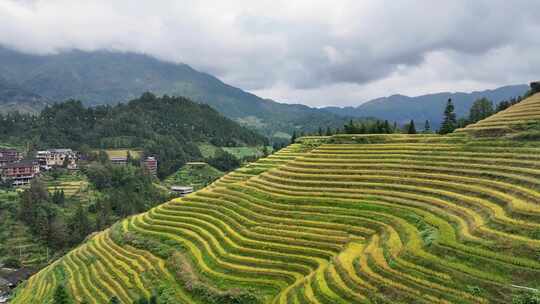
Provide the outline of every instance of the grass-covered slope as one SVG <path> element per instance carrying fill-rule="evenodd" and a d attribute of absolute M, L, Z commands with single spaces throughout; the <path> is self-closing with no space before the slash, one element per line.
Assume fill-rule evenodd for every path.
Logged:
<path fill-rule="evenodd" d="M 468 132 L 472 134 L 488 135 L 512 133 L 528 130 L 532 126 L 537 126 L 540 119 L 540 92 L 527 98 L 521 102 L 498 113 L 476 123 L 459 130 L 461 132 Z"/>
<path fill-rule="evenodd" d="M 19 289 L 13 303 L 50 303 L 56 285 L 64 284 L 75 299 L 92 303 L 106 303 L 114 294 L 125 304 L 157 292 L 159 303 L 487 303 L 510 303 L 519 286 L 537 289 L 540 285 L 540 143 L 491 139 L 471 139 L 465 134 L 448 136 L 428 135 L 346 135 L 324 138 L 307 138 L 255 163 L 226 175 L 208 187 L 186 197 L 168 202 L 146 213 L 131 217 L 96 235 L 87 242 L 33 277 Z"/>

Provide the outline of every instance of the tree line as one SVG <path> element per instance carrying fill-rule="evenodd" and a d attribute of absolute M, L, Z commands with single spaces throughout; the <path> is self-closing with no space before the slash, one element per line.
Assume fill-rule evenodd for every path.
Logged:
<path fill-rule="evenodd" d="M 520 96 L 499 102 L 496 107 L 492 101 L 484 97 L 478 99 L 474 101 L 470 109 L 467 117 L 458 118 L 455 112 L 455 108 L 452 99 L 448 99 L 443 114 L 443 121 L 440 127 L 436 132 L 440 134 L 447 134 L 452 132 L 458 128 L 462 128 L 466 126 L 477 122 L 506 109 L 511 106 L 521 102 L 524 99 L 538 91 L 530 90 L 524 96 Z M 425 121 L 420 132 L 418 131 L 414 120 L 410 120 L 410 122 L 402 126 L 398 126 L 397 122 L 389 123 L 388 120 L 381 120 L 363 119 L 365 120 L 355 121 L 351 120 L 341 128 L 332 129 L 328 126 L 325 130 L 320 126 L 317 133 L 307 134 L 303 132 L 293 132 L 291 142 L 293 142 L 299 137 L 308 135 L 329 136 L 336 134 L 381 134 L 404 133 L 408 134 L 427 133 L 433 133 L 429 120 Z M 540 91 L 540 82 L 537 89 Z"/>

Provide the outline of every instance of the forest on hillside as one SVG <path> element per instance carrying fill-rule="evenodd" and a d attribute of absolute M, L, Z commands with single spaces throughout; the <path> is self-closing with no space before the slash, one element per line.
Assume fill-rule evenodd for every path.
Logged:
<path fill-rule="evenodd" d="M 267 144 L 267 139 L 255 132 L 246 128 L 223 116 L 209 106 L 193 102 L 187 98 L 163 96 L 157 97 L 150 93 L 145 93 L 139 98 L 126 103 L 113 106 L 107 105 L 87 108 L 80 101 L 72 100 L 46 107 L 38 116 L 18 113 L 0 114 L 0 141 L 26 146 L 29 151 L 46 148 L 70 148 L 85 152 L 97 149 L 124 148 L 142 148 L 146 154 L 158 156 L 160 176 L 165 176 L 172 173 L 187 161 L 203 159 L 197 143 L 208 143 L 218 147 L 230 147 L 263 145 Z"/>

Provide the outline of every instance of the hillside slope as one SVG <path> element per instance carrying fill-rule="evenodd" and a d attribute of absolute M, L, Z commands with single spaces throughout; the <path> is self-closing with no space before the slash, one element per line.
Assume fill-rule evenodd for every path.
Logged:
<path fill-rule="evenodd" d="M 473 134 L 504 134 L 525 131 L 539 126 L 540 116 L 540 92 L 529 97 L 517 104 L 507 109 L 469 126 L 458 131 L 463 132 L 467 132 Z"/>
<path fill-rule="evenodd" d="M 9 82 L 1 77 L 0 78 L 0 112 L 10 112 L 17 111 L 25 113 L 36 113 L 50 103 L 46 98 L 30 92 L 24 89 L 19 86 Z"/>
<path fill-rule="evenodd" d="M 540 264 L 538 257 L 540 244 L 540 142 L 526 142 L 497 139 L 473 139 L 462 133 L 447 136 L 431 135 L 339 135 L 331 137 L 305 138 L 277 153 L 226 175 L 208 187 L 184 198 L 172 200 L 143 214 L 131 217 L 96 235 L 87 242 L 33 277 L 19 289 L 13 303 L 49 303 L 56 286 L 63 283 L 76 299 L 105 304 L 114 295 L 126 304 L 155 293 L 162 303 L 510 303 L 522 287 L 533 288 L 540 286 Z"/>
<path fill-rule="evenodd" d="M 158 95 L 164 94 L 187 97 L 195 101 L 208 104 L 226 116 L 249 125 L 270 136 L 277 131 L 291 132 L 297 127 L 314 131 L 320 126 L 342 127 L 345 120 L 335 114 L 301 105 L 284 104 L 262 98 L 227 84 L 211 75 L 197 71 L 188 65 L 167 62 L 142 54 L 105 51 L 86 52 L 76 50 L 50 55 L 34 55 L 22 53 L 0 46 L 0 76 L 29 91 L 57 102 L 73 99 L 81 100 L 87 105 L 112 104 L 128 101 L 148 91 Z"/>
<path fill-rule="evenodd" d="M 225 117 L 207 105 L 196 103 L 188 99 L 179 97 L 158 97 L 146 92 L 139 99 L 134 99 L 127 103 L 114 106 L 101 106 L 86 108 L 78 101 L 68 101 L 45 108 L 38 116 L 20 115 L 0 116 L 3 122 L 0 126 L 0 141 L 25 145 L 31 138 L 37 148 L 63 147 L 75 149 L 118 149 L 133 148 L 142 150 L 148 155 L 155 155 L 158 159 L 158 176 L 164 177 L 175 171 L 187 161 L 199 160 L 203 159 L 198 143 L 210 143 L 219 147 L 261 146 L 267 144 L 267 138 Z"/>

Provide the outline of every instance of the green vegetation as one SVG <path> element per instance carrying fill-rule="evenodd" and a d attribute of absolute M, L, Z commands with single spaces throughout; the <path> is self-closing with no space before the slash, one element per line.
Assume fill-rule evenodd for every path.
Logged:
<path fill-rule="evenodd" d="M 537 93 L 522 101 L 517 99 L 512 106 L 495 114 L 459 130 L 461 132 L 466 132 L 473 135 L 485 136 L 502 135 L 511 133 L 524 132 L 528 133 L 527 137 L 533 134 L 537 128 L 540 117 L 540 94 Z"/>
<path fill-rule="evenodd" d="M 155 296 L 157 303 L 281 303 L 539 303 L 536 291 L 540 285 L 540 142 L 511 137 L 474 137 L 465 132 L 445 134 L 347 134 L 301 137 L 284 149 L 225 175 L 207 187 L 185 197 L 173 200 L 116 223 L 109 229 L 95 234 L 83 244 L 37 274 L 17 290 L 13 304 L 28 303 L 52 298 L 55 287 L 63 284 L 77 302 L 107 303 L 115 296 L 122 303 L 130 303 Z M 527 105 L 528 110 L 540 103 L 539 95 L 534 95 L 506 111 Z M 477 123 L 481 125 L 504 111 Z M 527 111 L 531 120 L 535 112 Z"/>
<path fill-rule="evenodd" d="M 457 118 L 455 113 L 454 110 L 454 106 L 451 99 L 448 99 L 446 107 L 444 111 L 444 118 L 440 129 L 439 132 L 441 135 L 447 134 L 453 132 L 458 126 Z"/>
<path fill-rule="evenodd" d="M 147 210 L 157 203 L 164 201 L 169 197 L 167 193 L 154 186 L 152 178 L 144 174 L 140 168 L 131 166 L 113 166 L 108 163 L 104 164 L 93 162 L 81 172 L 72 172 L 59 168 L 53 170 L 33 181 L 29 187 L 3 190 L 0 195 L 0 263 L 14 261 L 24 266 L 40 267 L 47 264 L 81 242 L 92 232 L 104 229 L 122 217 Z"/>
<path fill-rule="evenodd" d="M 149 93 L 145 93 L 138 99 L 133 100 L 128 103 L 115 106 L 100 106 L 93 108 L 85 108 L 79 101 L 70 101 L 47 107 L 37 117 L 15 113 L 0 116 L 0 140 L 21 145 L 27 145 L 33 150 L 41 148 L 60 147 L 72 148 L 88 154 L 94 149 L 120 149 L 121 154 L 128 149 L 142 149 L 145 155 L 155 155 L 158 159 L 158 175 L 163 178 L 178 170 L 184 163 L 203 159 L 197 143 L 206 142 L 219 147 L 259 146 L 266 144 L 266 139 L 254 132 L 246 129 L 224 117 L 208 106 L 195 103 L 187 99 L 165 96 L 158 98 Z"/>
<path fill-rule="evenodd" d="M 231 154 L 240 160 L 247 159 L 251 159 L 253 160 L 267 155 L 272 151 L 272 147 L 270 146 L 259 146 L 255 147 L 223 147 L 223 150 Z"/>
<path fill-rule="evenodd" d="M 203 188 L 210 184 L 224 175 L 224 173 L 207 164 L 203 162 L 192 162 L 185 165 L 172 175 L 166 178 L 163 182 L 163 184 L 169 187 L 174 185 L 187 186 L 193 186 L 196 191 Z"/>
<path fill-rule="evenodd" d="M 114 295 L 125 304 L 155 295 L 157 303 L 506 303 L 534 303 L 535 296 L 514 287 L 538 288 L 540 284 L 538 253 L 540 249 L 540 183 L 540 143 L 533 141 L 519 141 L 509 138 L 473 138 L 464 133 L 442 135 L 433 134 L 348 134 L 297 138 L 295 143 L 273 154 L 225 175 L 209 186 L 183 198 L 174 200 L 117 223 L 110 229 L 98 234 L 54 264 L 44 269 L 19 289 L 13 304 L 50 297 L 58 284 L 65 284 L 75 299 L 106 304 Z M 66 277 L 58 275 L 60 269 L 65 269 Z"/>

